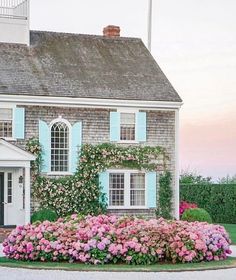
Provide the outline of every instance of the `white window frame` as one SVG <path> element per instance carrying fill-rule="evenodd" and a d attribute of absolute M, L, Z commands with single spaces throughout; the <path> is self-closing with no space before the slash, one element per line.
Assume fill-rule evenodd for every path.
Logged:
<path fill-rule="evenodd" d="M 51 171 L 51 170 L 46 174 L 49 175 L 55 175 L 53 176 L 62 175 L 72 175 L 71 171 L 70 173 L 71 163 L 71 158 L 72 158 L 71 154 L 72 136 L 72 127 L 69 121 L 65 119 L 60 116 L 56 119 L 52 120 L 49 126 L 50 134 L 50 169 L 51 167 L 51 129 L 54 124 L 58 122 L 61 122 L 66 124 L 68 128 L 69 132 L 69 145 L 68 162 L 68 171 Z"/>
<path fill-rule="evenodd" d="M 117 112 L 121 114 L 121 113 L 125 113 L 134 114 L 135 116 L 135 140 L 122 140 L 120 139 L 116 142 L 119 143 L 131 144 L 135 144 L 139 143 L 139 140 L 138 142 L 136 138 L 137 132 L 136 134 L 137 128 L 137 124 L 136 120 L 137 114 L 139 111 L 138 109 L 128 108 L 119 108 L 118 107 Z M 121 122 L 120 125 L 119 130 L 121 127 Z"/>
<path fill-rule="evenodd" d="M 14 181 L 13 172 L 6 172 L 7 177 L 6 180 L 6 188 L 7 194 L 6 201 L 8 205 L 12 205 L 13 203 L 13 185 Z M 9 174 L 11 174 L 11 181 L 10 179 L 11 183 L 11 202 L 8 202 L 9 194 L 9 189 L 8 185 L 9 181 L 9 177 L 8 179 Z"/>
<path fill-rule="evenodd" d="M 14 104 L 1 104 L 0 102 L 0 109 L 11 109 L 12 111 L 12 137 L 1 137 L 1 138 L 6 140 L 7 141 L 16 141 L 15 137 L 14 139 L 15 130 L 15 126 L 14 121 L 15 115 L 14 117 L 16 105 Z"/>
<path fill-rule="evenodd" d="M 108 209 L 148 209 L 147 204 L 147 194 L 148 196 L 147 187 L 147 173 L 144 171 L 128 169 L 111 169 L 107 170 L 108 174 L 109 174 L 108 177 L 110 181 L 110 173 L 120 173 L 124 174 L 124 205 L 122 206 L 110 206 L 109 203 L 109 198 L 110 186 L 109 181 L 108 184 L 109 184 L 108 191 L 108 195 L 107 193 L 108 199 Z M 145 174 L 145 205 L 143 206 L 134 206 L 130 205 L 130 174 L 132 173 L 140 173 Z"/>

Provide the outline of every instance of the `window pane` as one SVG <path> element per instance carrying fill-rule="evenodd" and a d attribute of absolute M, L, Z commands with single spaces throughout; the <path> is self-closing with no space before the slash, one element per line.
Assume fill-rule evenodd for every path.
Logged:
<path fill-rule="evenodd" d="M 130 176 L 130 188 L 133 189 L 144 189 L 145 187 L 145 174 L 143 173 L 131 173 Z"/>
<path fill-rule="evenodd" d="M 135 114 L 133 113 L 121 113 L 121 119 L 120 136 L 120 140 L 135 140 Z"/>
<path fill-rule="evenodd" d="M 2 108 L 0 110 L 0 120 L 12 120 L 12 109 Z"/>
<path fill-rule="evenodd" d="M 68 171 L 69 159 L 69 130 L 66 124 L 62 122 L 58 122 L 53 125 L 51 129 L 51 171 L 61 172 L 65 172 Z"/>
<path fill-rule="evenodd" d="M 8 173 L 7 176 L 7 201 L 8 203 L 12 203 L 12 173 Z"/>
<path fill-rule="evenodd" d="M 12 137 L 12 109 L 2 109 L 1 107 L 0 112 L 0 137 L 6 138 L 7 137 Z"/>
<path fill-rule="evenodd" d="M 109 178 L 109 205 L 112 206 L 123 206 L 124 204 L 124 174 L 122 173 L 110 173 Z"/>
<path fill-rule="evenodd" d="M 145 206 L 145 174 L 143 173 L 131 173 L 130 176 L 130 205 L 133 206 Z"/>
<path fill-rule="evenodd" d="M 135 124 L 135 114 L 133 113 L 121 113 L 121 124 L 128 124 L 126 125 L 132 124 L 130 125 Z"/>

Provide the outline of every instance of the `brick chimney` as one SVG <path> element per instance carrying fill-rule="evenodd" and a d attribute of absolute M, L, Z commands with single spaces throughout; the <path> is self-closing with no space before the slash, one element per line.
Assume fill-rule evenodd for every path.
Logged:
<path fill-rule="evenodd" d="M 109 25 L 103 29 L 103 36 L 108 37 L 112 37 L 110 38 L 116 37 L 120 37 L 120 28 L 119 26 Z"/>

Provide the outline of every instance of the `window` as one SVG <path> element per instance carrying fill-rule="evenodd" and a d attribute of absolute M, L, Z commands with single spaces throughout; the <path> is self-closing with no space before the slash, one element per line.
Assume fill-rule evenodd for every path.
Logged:
<path fill-rule="evenodd" d="M 121 113 L 120 116 L 120 140 L 130 141 L 134 141 L 135 139 L 135 113 Z"/>
<path fill-rule="evenodd" d="M 141 206 L 145 205 L 145 174 L 135 173 L 131 173 L 130 176 L 130 202 L 131 206 Z"/>
<path fill-rule="evenodd" d="M 146 203 L 145 184 L 145 173 L 125 171 L 126 172 L 114 173 L 109 173 L 109 207 L 145 207 Z"/>
<path fill-rule="evenodd" d="M 110 205 L 115 206 L 123 206 L 124 204 L 124 174 L 120 174 L 112 173 L 110 175 L 109 181 L 110 179 L 109 186 L 110 184 L 109 197 Z"/>
<path fill-rule="evenodd" d="M 124 109 L 120 108 L 122 109 L 117 109 L 117 111 L 115 112 L 110 112 L 110 142 L 131 143 L 146 142 L 147 140 L 147 123 L 146 112 L 141 112 L 135 109 L 124 108 Z"/>
<path fill-rule="evenodd" d="M 52 125 L 51 130 L 51 171 L 54 172 L 68 172 L 69 168 L 69 129 L 67 125 L 63 122 L 57 122 Z"/>
<path fill-rule="evenodd" d="M 12 109 L 8 108 L 0 108 L 0 137 L 5 138 L 11 138 L 12 136 Z"/>
<path fill-rule="evenodd" d="M 7 173 L 7 201 L 8 203 L 12 203 L 12 173 Z"/>

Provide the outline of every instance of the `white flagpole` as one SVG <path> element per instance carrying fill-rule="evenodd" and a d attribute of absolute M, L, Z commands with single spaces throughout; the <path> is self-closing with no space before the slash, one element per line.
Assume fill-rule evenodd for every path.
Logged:
<path fill-rule="evenodd" d="M 151 53 L 151 49 L 152 33 L 152 0 L 149 0 L 148 15 L 148 49 Z"/>

